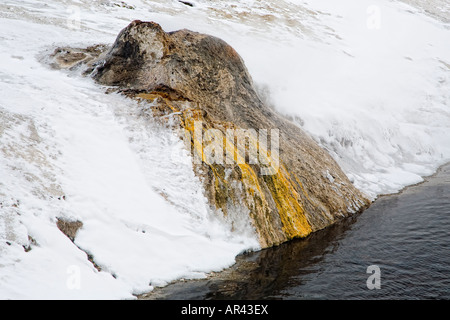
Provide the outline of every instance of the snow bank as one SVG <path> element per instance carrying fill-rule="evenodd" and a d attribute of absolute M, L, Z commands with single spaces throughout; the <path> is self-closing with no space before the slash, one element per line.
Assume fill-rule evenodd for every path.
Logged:
<path fill-rule="evenodd" d="M 320 23 L 327 26 L 328 30 L 320 36 L 320 41 L 295 38 L 288 45 L 262 46 L 259 64 L 254 68 L 249 54 L 247 59 L 256 80 L 266 84 L 270 88 L 273 104 L 281 111 L 297 118 L 297 122 L 334 156 L 357 187 L 373 197 L 379 194 L 395 192 L 407 185 L 421 181 L 421 176 L 433 173 L 437 167 L 450 160 L 450 33 L 449 26 L 420 14 L 414 8 L 393 2 L 381 1 L 348 1 L 332 4 L 328 1 L 312 1 L 307 4 L 320 18 Z"/>

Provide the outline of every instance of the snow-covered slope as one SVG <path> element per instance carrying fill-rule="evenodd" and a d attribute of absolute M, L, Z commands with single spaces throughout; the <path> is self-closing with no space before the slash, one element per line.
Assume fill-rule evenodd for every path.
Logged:
<path fill-rule="evenodd" d="M 333 155 L 356 185 L 370 196 L 396 191 L 406 185 L 420 181 L 422 175 L 430 174 L 441 164 L 450 160 L 450 50 L 449 5 L 444 1 L 435 0 L 433 7 L 426 1 L 349 0 L 335 1 L 220 1 L 192 0 L 193 8 L 177 1 L 39 0 L 8 0 L 0 4 L 0 298 L 92 298 L 109 299 L 126 298 L 182 277 L 199 277 L 210 271 L 219 270 L 232 264 L 237 253 L 258 247 L 245 213 L 237 211 L 234 215 L 242 224 L 238 232 L 231 232 L 229 224 L 210 211 L 181 142 L 167 129 L 151 121 L 134 102 L 113 94 L 105 95 L 105 89 L 74 72 L 51 70 L 45 63 L 44 55 L 60 45 L 85 47 L 92 44 L 113 42 L 118 32 L 133 19 L 155 20 L 167 31 L 185 28 L 218 36 L 230 43 L 242 56 L 261 93 L 273 107 L 288 115 Z M 56 228 L 56 217 L 83 221 L 74 244 Z M 87 253 L 103 270 L 99 272 L 87 258 Z"/>

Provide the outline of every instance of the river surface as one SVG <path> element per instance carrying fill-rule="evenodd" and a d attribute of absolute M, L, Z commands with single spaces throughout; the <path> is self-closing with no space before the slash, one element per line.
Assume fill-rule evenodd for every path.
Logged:
<path fill-rule="evenodd" d="M 450 299 L 450 163 L 439 169 L 435 175 L 426 179 L 423 183 L 409 187 L 397 194 L 381 196 L 363 213 L 344 220 L 303 240 L 297 240 L 272 248 L 239 256 L 236 265 L 222 273 L 217 274 L 203 280 L 178 282 L 156 290 L 141 298 L 152 299 Z M 380 289 L 368 289 L 367 280 L 373 273 L 367 273 L 367 268 L 373 265 L 379 266 Z"/>

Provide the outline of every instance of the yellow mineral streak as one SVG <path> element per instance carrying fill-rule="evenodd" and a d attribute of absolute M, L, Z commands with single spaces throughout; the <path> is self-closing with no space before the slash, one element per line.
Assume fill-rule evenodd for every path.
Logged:
<path fill-rule="evenodd" d="M 140 93 L 136 95 L 136 97 L 147 100 L 153 100 L 159 97 L 161 97 L 161 95 L 153 93 Z"/>
<path fill-rule="evenodd" d="M 278 169 L 274 175 L 267 175 L 263 178 L 268 186 L 277 207 L 280 218 L 283 224 L 283 230 L 287 237 L 290 239 L 298 237 L 304 237 L 311 233 L 312 229 L 306 218 L 304 210 L 301 204 L 301 197 L 296 190 L 293 182 L 287 170 L 283 165 L 279 165 Z M 252 168 L 247 164 L 244 169 L 246 173 L 245 176 L 252 185 L 256 185 L 260 194 L 262 194 L 257 176 Z M 258 145 L 258 141 L 254 138 L 250 136 L 249 139 L 249 143 L 257 145 L 259 154 L 267 158 L 267 163 L 271 164 L 274 163 L 274 159 L 270 156 L 268 150 L 265 150 L 262 145 Z M 307 196 L 301 184 L 299 185 L 303 192 Z"/>
<path fill-rule="evenodd" d="M 218 139 L 222 138 L 226 154 L 234 155 L 233 159 L 233 163 L 239 167 L 242 177 L 241 181 L 245 187 L 246 192 L 253 198 L 259 197 L 263 205 L 267 203 L 266 195 L 262 190 L 261 183 L 265 183 L 276 205 L 283 227 L 283 232 L 288 240 L 299 237 L 304 237 L 311 233 L 312 229 L 306 218 L 304 209 L 302 203 L 302 198 L 295 186 L 297 186 L 307 199 L 309 198 L 299 180 L 295 177 L 297 184 L 292 179 L 289 173 L 284 166 L 280 163 L 279 167 L 275 174 L 263 176 L 257 174 L 259 169 L 258 166 L 248 164 L 245 160 L 245 150 L 239 150 L 237 146 L 232 139 L 227 139 L 225 132 L 221 135 L 215 135 L 213 130 L 214 139 Z M 216 202 L 223 202 L 227 199 L 221 199 L 220 194 L 224 192 L 220 188 L 226 188 L 228 184 L 225 177 L 224 170 L 218 170 L 218 164 L 207 163 L 204 151 L 203 141 L 199 140 L 195 132 L 195 126 L 196 122 L 201 123 L 206 126 L 201 128 L 202 135 L 206 129 L 211 128 L 211 124 L 203 118 L 201 110 L 197 109 L 187 108 L 179 112 L 179 108 L 175 107 L 169 99 L 156 93 L 139 93 L 137 97 L 152 101 L 157 98 L 162 98 L 173 111 L 178 113 L 182 127 L 190 133 L 191 141 L 194 150 L 204 163 L 208 165 L 215 177 L 214 187 L 216 192 Z M 269 152 L 262 147 L 254 137 L 249 137 L 249 143 L 257 147 L 258 152 L 267 158 L 267 163 L 274 163 Z M 226 128 L 235 127 L 231 124 L 222 123 L 222 127 Z M 253 212 L 253 219 L 257 218 Z"/>
<path fill-rule="evenodd" d="M 278 209 L 279 214 L 283 224 L 283 228 L 285 233 L 289 239 L 300 237 L 304 237 L 311 233 L 312 229 L 306 218 L 304 210 L 301 204 L 301 197 L 295 188 L 292 180 L 288 172 L 282 164 L 275 175 L 269 176 L 265 176 L 266 183 L 268 185 Z"/>

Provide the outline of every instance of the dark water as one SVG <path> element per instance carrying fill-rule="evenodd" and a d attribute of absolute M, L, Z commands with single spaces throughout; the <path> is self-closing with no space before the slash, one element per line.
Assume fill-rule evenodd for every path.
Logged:
<path fill-rule="evenodd" d="M 237 265 L 220 276 L 198 281 L 179 282 L 157 290 L 147 298 L 156 299 L 450 299 L 450 164 L 441 168 L 435 176 L 426 179 L 424 183 L 408 188 L 399 194 L 381 197 L 366 211 L 312 235 L 306 239 L 295 241 L 273 248 L 239 256 Z M 369 290 L 366 283 L 369 275 L 366 268 L 371 265 L 377 265 L 380 269 L 380 289 Z"/>

